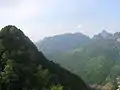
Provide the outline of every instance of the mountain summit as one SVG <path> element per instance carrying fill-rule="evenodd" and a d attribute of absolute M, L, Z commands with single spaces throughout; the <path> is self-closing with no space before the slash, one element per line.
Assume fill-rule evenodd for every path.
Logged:
<path fill-rule="evenodd" d="M 102 32 L 96 35 L 94 35 L 93 39 L 113 39 L 113 37 L 114 39 L 113 34 L 110 33 L 105 30 L 102 31 Z"/>

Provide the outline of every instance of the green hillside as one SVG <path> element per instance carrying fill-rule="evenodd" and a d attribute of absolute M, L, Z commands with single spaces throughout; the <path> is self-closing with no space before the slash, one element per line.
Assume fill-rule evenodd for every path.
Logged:
<path fill-rule="evenodd" d="M 1 29 L 0 34 L 0 76 L 0 90 L 90 90 L 90 89 L 81 79 L 81 78 L 74 74 L 64 69 L 57 64 L 53 63 L 53 62 L 46 59 L 42 53 L 43 52 L 39 52 L 36 47 L 22 31 L 14 26 L 9 25 Z"/>

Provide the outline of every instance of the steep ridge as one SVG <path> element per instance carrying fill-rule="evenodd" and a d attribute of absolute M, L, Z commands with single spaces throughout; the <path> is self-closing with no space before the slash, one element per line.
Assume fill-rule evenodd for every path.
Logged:
<path fill-rule="evenodd" d="M 24 34 L 21 30 L 16 28 L 15 26 L 10 25 L 5 27 L 0 31 L 0 72 L 0 90 L 24 90 L 22 89 L 29 90 L 41 90 L 44 88 L 48 88 L 52 85 L 57 85 L 59 84 L 63 86 L 63 90 L 90 90 L 90 89 L 81 79 L 81 78 L 74 74 L 73 74 L 59 66 L 59 65 L 54 63 L 54 62 L 47 60 L 42 53 L 37 50 L 36 46 L 32 43 L 28 37 L 24 35 Z M 49 75 L 46 77 L 45 78 L 47 71 L 49 72 Z M 38 68 L 41 67 L 43 68 Z M 47 89 L 50 90 L 52 89 Z M 48 78 L 49 76 L 49 80 Z M 47 78 L 47 82 L 46 80 Z M 45 80 L 45 84 L 44 82 Z M 41 72 L 43 73 L 40 73 Z"/>

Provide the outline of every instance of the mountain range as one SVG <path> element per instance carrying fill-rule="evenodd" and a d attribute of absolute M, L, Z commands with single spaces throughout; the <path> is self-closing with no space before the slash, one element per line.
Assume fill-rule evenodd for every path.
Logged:
<path fill-rule="evenodd" d="M 40 51 L 42 51 L 46 57 L 50 60 L 59 64 L 64 68 L 82 77 L 83 80 L 88 84 L 93 85 L 95 84 L 100 85 L 104 85 L 108 82 L 110 81 L 114 81 L 116 77 L 120 75 L 120 32 L 117 32 L 113 34 L 108 32 L 105 30 L 102 31 L 102 32 L 95 35 L 91 38 L 81 33 L 77 33 L 71 34 L 71 33 L 56 35 L 52 37 L 46 37 L 46 38 L 42 40 L 37 42 L 36 45 Z"/>

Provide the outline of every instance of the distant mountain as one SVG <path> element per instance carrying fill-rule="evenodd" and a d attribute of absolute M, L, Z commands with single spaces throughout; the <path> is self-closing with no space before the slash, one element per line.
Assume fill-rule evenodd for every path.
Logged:
<path fill-rule="evenodd" d="M 116 32 L 115 34 L 114 32 L 114 37 L 116 41 L 120 42 L 120 32 Z"/>
<path fill-rule="evenodd" d="M 52 61 L 47 60 L 42 53 L 43 52 L 39 52 L 36 47 L 30 40 L 27 36 L 25 36 L 23 32 L 19 29 L 14 26 L 9 25 L 1 29 L 0 34 L 0 90 L 54 90 L 51 88 L 59 88 L 55 90 L 90 90 L 90 89 L 81 79 L 81 78 L 74 74 L 64 69 L 57 64 L 52 62 Z"/>
<path fill-rule="evenodd" d="M 94 35 L 93 39 L 102 39 L 100 38 L 105 39 L 113 39 L 113 37 L 114 39 L 113 34 L 109 33 L 105 30 L 102 31 L 102 32 L 96 35 Z"/>
<path fill-rule="evenodd" d="M 42 45 L 40 50 L 42 50 L 46 56 L 48 58 L 53 61 L 58 63 L 63 67 L 70 71 L 79 75 L 83 78 L 82 79 L 86 81 L 86 83 L 90 84 L 94 85 L 92 84 L 104 85 L 105 83 L 115 79 L 116 77 L 120 75 L 120 33 L 118 32 L 112 34 L 104 30 L 102 32 L 96 35 L 92 38 L 91 39 L 88 37 L 82 34 L 70 34 L 71 37 L 68 37 L 67 41 L 66 39 L 67 35 L 66 34 L 62 35 L 56 35 L 61 37 L 59 38 L 62 38 L 61 41 L 55 36 L 53 36 L 51 40 L 49 39 L 46 40 L 46 42 L 44 38 L 41 42 L 37 42 L 40 44 L 37 44 L 38 46 L 43 44 L 44 46 L 46 43 L 46 47 L 49 47 L 49 49 L 44 47 L 43 49 L 42 49 Z M 54 48 L 60 48 L 60 50 L 58 49 L 57 53 L 54 53 L 53 47 Z M 58 45 L 57 45 L 53 42 L 58 42 Z M 52 52 L 50 53 L 46 53 L 47 51 Z M 74 46 L 70 47 L 70 45 L 71 44 Z M 70 38 L 72 37 L 78 37 L 76 38 Z M 74 47 L 75 45 L 75 49 Z M 62 48 L 64 49 L 61 49 Z M 93 78 L 95 79 L 92 79 Z"/>
<path fill-rule="evenodd" d="M 37 46 L 39 50 L 44 51 L 42 52 L 46 54 L 55 53 L 63 52 L 67 51 L 72 50 L 78 47 L 83 46 L 90 42 L 90 38 L 89 37 L 84 35 L 80 33 L 76 33 L 72 34 L 71 33 L 67 33 L 67 34 L 56 35 L 52 37 L 48 37 L 44 39 L 43 40 L 36 43 Z"/>

